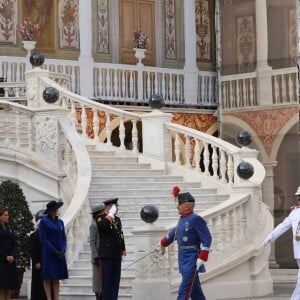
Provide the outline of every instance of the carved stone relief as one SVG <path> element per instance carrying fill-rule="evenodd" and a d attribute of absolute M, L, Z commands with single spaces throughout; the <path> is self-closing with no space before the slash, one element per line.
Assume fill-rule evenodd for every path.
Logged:
<path fill-rule="evenodd" d="M 48 160 L 48 161 L 55 162 L 57 161 L 58 145 L 58 135 L 57 116 L 47 116 L 41 115 L 43 116 L 36 116 L 36 142 L 37 152 Z"/>
<path fill-rule="evenodd" d="M 168 263 L 166 257 L 161 255 L 160 253 L 154 252 L 152 254 L 148 256 L 144 259 L 139 262 L 138 263 L 136 267 L 136 277 L 140 279 L 153 278 L 167 276 L 168 270 Z"/>

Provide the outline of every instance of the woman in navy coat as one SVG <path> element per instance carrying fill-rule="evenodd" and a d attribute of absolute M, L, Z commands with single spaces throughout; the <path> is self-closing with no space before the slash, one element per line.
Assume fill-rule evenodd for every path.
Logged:
<path fill-rule="evenodd" d="M 62 202 L 56 202 L 54 199 L 47 204 L 45 213 L 48 216 L 41 219 L 39 227 L 40 238 L 42 243 L 42 278 L 44 281 L 44 287 L 46 295 L 48 300 L 51 300 L 51 285 L 52 287 L 55 300 L 59 299 L 59 280 L 68 278 L 68 274 L 65 256 L 66 248 L 66 237 L 64 225 L 63 221 L 57 216 L 58 210 L 63 204 Z"/>
<path fill-rule="evenodd" d="M 8 225 L 9 216 L 8 213 L 8 209 L 4 208 L 0 208 L 0 300 L 6 300 L 10 299 L 10 290 L 18 288 L 18 280 L 16 266 L 16 240 L 14 235 L 11 229 Z"/>

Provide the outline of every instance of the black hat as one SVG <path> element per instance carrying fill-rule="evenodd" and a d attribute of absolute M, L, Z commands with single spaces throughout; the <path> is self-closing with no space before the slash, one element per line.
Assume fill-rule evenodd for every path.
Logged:
<path fill-rule="evenodd" d="M 186 193 L 179 193 L 178 196 L 178 203 L 180 204 L 186 202 L 195 202 L 195 200 L 193 196 L 188 192 L 184 192 Z"/>
<path fill-rule="evenodd" d="M 49 214 L 49 213 L 58 209 L 64 204 L 62 203 L 64 202 L 60 201 L 51 200 L 51 201 L 47 203 L 46 207 L 45 214 Z"/>
<path fill-rule="evenodd" d="M 116 206 L 118 199 L 119 198 L 110 198 L 112 199 L 108 199 L 102 202 L 107 206 L 108 205 L 110 205 L 115 204 Z"/>
<path fill-rule="evenodd" d="M 45 209 L 42 209 L 38 211 L 35 215 L 35 220 L 36 222 L 41 219 L 45 217 L 46 216 L 48 215 L 46 214 L 45 213 Z"/>
<path fill-rule="evenodd" d="M 96 206 L 92 208 L 91 212 L 89 213 L 93 214 L 100 211 L 105 209 L 105 207 L 104 203 L 101 204 Z"/>

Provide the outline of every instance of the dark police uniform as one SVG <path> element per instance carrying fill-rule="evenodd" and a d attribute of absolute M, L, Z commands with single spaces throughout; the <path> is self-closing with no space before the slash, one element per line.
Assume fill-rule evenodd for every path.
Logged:
<path fill-rule="evenodd" d="M 121 275 L 121 267 L 122 255 L 125 251 L 125 245 L 121 222 L 120 217 L 115 216 L 111 221 L 107 214 L 103 214 L 98 217 L 97 221 L 97 225 L 100 237 L 99 246 L 100 269 L 102 277 L 102 294 L 103 300 L 117 300 Z M 109 199 L 113 203 L 104 201 L 103 203 L 107 205 L 116 204 L 117 198 Z"/>
<path fill-rule="evenodd" d="M 178 245 L 178 255 L 179 271 L 182 276 L 182 281 L 180 285 L 177 300 L 187 300 L 190 294 L 192 300 L 204 300 L 206 299 L 203 293 L 200 283 L 198 275 L 196 271 L 196 264 L 198 258 L 204 261 L 208 259 L 208 254 L 211 243 L 211 234 L 204 219 L 192 211 L 181 216 L 176 227 L 169 232 L 166 237 L 161 240 L 161 246 L 166 247 L 176 240 Z M 192 197 L 190 193 L 182 193 L 184 198 L 180 198 L 181 194 L 178 195 L 178 202 L 195 202 L 194 198 Z M 204 272 L 205 270 L 203 265 L 199 268 L 198 272 Z"/>

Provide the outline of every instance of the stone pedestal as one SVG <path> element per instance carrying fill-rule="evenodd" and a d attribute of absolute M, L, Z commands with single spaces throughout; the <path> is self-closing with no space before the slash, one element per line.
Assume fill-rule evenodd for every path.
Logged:
<path fill-rule="evenodd" d="M 158 244 L 161 239 L 166 233 L 165 228 L 157 227 L 153 224 L 148 224 L 143 227 L 136 229 L 132 231 L 136 241 L 136 264 L 134 264 L 135 272 L 135 279 L 132 284 L 132 300 L 156 300 L 158 299 L 171 300 L 171 286 L 169 280 L 168 280 L 169 264 L 167 260 L 167 254 L 163 255 L 159 252 L 155 251 L 151 252 Z"/>
<path fill-rule="evenodd" d="M 167 122 L 171 122 L 172 115 L 168 113 L 164 113 L 159 110 L 154 109 L 151 113 L 147 114 L 141 116 L 143 125 L 142 129 L 143 133 L 143 153 L 146 157 L 155 159 L 162 162 L 167 162 L 171 161 L 170 153 L 171 141 L 171 136 L 169 132 L 165 130 L 164 123 Z"/>

